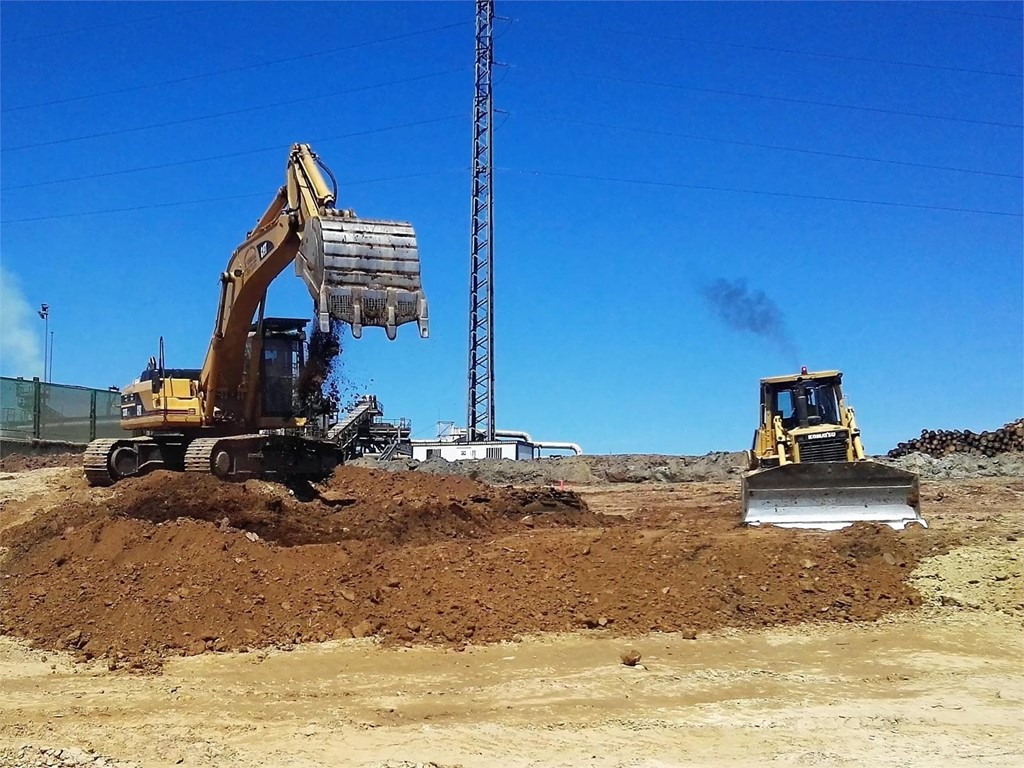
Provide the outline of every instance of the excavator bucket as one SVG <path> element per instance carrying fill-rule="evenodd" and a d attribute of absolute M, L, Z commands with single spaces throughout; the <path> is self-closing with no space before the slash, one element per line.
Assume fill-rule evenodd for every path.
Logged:
<path fill-rule="evenodd" d="M 349 323 L 354 337 L 360 338 L 364 326 L 383 327 L 389 339 L 395 339 L 397 327 L 410 322 L 417 322 L 421 337 L 428 337 L 428 308 L 421 282 L 419 254 L 414 230 L 409 223 L 338 216 L 330 217 L 321 216 L 310 220 L 305 229 L 295 262 L 297 274 L 305 281 L 316 304 L 320 330 L 327 332 L 331 318 Z"/>
<path fill-rule="evenodd" d="M 900 531 L 910 522 L 928 527 L 920 514 L 919 485 L 916 474 L 869 461 L 852 462 L 787 464 L 779 467 L 752 471 L 743 477 L 744 522 L 748 524 L 833 530 L 861 521 L 882 522 Z"/>

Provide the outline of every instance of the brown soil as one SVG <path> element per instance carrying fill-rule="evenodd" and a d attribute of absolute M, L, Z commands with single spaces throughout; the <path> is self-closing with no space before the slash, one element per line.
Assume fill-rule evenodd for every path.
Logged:
<path fill-rule="evenodd" d="M 285 765 L 355 764 L 383 768 L 417 765 L 507 766 L 511 753 L 522 766 L 677 764 L 680 756 L 708 768 L 767 763 L 781 766 L 944 765 L 1020 766 L 1024 759 L 1019 727 L 1024 685 L 1020 662 L 1020 635 L 1024 609 L 1024 479 L 977 478 L 964 480 L 922 480 L 922 504 L 930 530 L 913 532 L 916 548 L 953 549 L 921 560 L 907 580 L 922 593 L 924 605 L 867 623 L 830 621 L 831 609 L 813 622 L 763 629 L 731 629 L 691 633 L 637 633 L 614 628 L 528 636 L 515 643 L 471 643 L 459 654 L 446 642 L 376 647 L 373 640 L 350 640 L 237 654 L 208 653 L 167 660 L 160 676 L 126 674 L 107 659 L 75 664 L 71 655 L 0 636 L 0 765 L 27 763 L 25 752 L 68 761 L 68 747 L 112 757 L 119 765 L 269 768 Z M 675 531 L 706 530 L 711 551 L 740 533 L 731 524 L 738 500 L 736 484 L 660 482 L 583 487 L 579 492 L 593 512 L 648 520 L 648 528 L 614 527 L 618 531 L 660 532 L 667 548 Z M 55 513 L 62 507 L 115 503 L 122 489 L 89 489 L 77 469 L 53 468 L 0 476 L 0 532 Z M 573 532 L 571 527 L 541 529 L 446 540 L 463 548 L 510 558 L 539 541 Z M 288 491 L 262 484 L 249 486 L 250 498 L 286 496 Z M 644 581 L 647 561 L 619 564 Z M 748 547 L 761 548 L 762 532 L 749 531 Z M 598 534 L 597 525 L 576 529 L 576 538 Z M 346 540 L 322 549 L 374 543 L 368 540 Z M 633 667 L 621 663 L 632 650 L 639 659 Z M 691 571 L 678 566 L 675 578 L 684 580 Z M 282 555 L 311 548 L 301 545 L 281 550 Z M 421 546 L 425 558 L 438 543 Z"/>
<path fill-rule="evenodd" d="M 112 491 L 72 489 L 61 503 L 0 534 L 0 543 L 8 548 L 0 632 L 31 639 L 40 648 L 77 650 L 80 658 L 108 656 L 112 665 L 157 666 L 164 657 L 375 634 L 385 642 L 463 644 L 506 640 L 534 632 L 590 629 L 635 636 L 652 630 L 681 631 L 689 635 L 724 626 L 757 627 L 813 620 L 870 620 L 921 601 L 904 579 L 920 557 L 944 550 L 949 541 L 921 529 L 897 534 L 884 526 L 861 525 L 830 534 L 741 527 L 734 488 L 704 489 L 653 510 L 639 505 L 628 518 L 595 514 L 571 491 L 498 489 L 464 478 L 343 467 L 316 492 L 257 482 L 236 485 L 168 472 L 118 484 Z"/>
<path fill-rule="evenodd" d="M 84 458 L 81 453 L 67 452 L 54 454 L 11 454 L 0 459 L 0 471 L 7 472 L 18 472 L 43 468 L 66 467 L 80 467 Z"/>

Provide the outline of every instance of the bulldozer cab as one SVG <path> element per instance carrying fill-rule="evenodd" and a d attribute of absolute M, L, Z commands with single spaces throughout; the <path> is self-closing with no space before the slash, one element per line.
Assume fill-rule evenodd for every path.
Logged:
<path fill-rule="evenodd" d="M 838 425 L 842 423 L 839 405 L 841 398 L 840 377 L 828 377 L 807 379 L 802 377 L 786 382 L 766 382 L 762 388 L 762 409 L 767 402 L 771 416 L 781 417 L 783 427 L 788 430 L 826 425 Z"/>

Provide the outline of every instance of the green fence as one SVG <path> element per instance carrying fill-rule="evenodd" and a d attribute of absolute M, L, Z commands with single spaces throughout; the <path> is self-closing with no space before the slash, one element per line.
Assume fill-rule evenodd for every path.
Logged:
<path fill-rule="evenodd" d="M 37 379 L 28 380 L 0 377 L 0 439 L 38 439 L 85 443 L 98 437 L 120 437 L 126 434 L 120 427 L 120 391 L 43 383 Z"/>

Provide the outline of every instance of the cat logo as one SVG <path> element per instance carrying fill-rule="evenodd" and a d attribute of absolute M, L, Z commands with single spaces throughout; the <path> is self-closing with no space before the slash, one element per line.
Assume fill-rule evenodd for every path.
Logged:
<path fill-rule="evenodd" d="M 273 245 L 271 241 L 263 241 L 256 246 L 258 255 L 261 260 L 267 257 L 267 255 L 272 251 Z"/>

